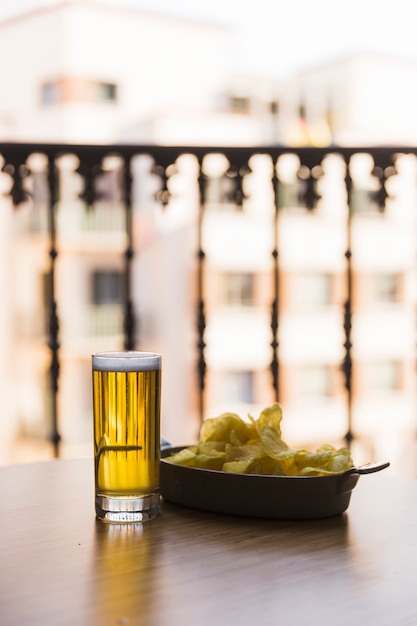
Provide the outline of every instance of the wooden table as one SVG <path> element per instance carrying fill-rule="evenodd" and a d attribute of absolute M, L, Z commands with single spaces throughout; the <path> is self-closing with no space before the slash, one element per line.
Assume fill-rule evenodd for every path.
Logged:
<path fill-rule="evenodd" d="M 199 512 L 164 503 L 159 517 L 142 525 L 112 526 L 95 520 L 94 509 L 92 460 L 61 460 L 0 468 L 1 517 L 0 524 L 0 625 L 5 626 L 113 625 L 172 626 L 267 626 L 370 625 L 409 626 L 417 624 L 417 481 L 392 476 L 389 471 L 362 477 L 354 491 L 348 511 L 340 517 L 310 522 L 296 522 L 246 519 Z"/>

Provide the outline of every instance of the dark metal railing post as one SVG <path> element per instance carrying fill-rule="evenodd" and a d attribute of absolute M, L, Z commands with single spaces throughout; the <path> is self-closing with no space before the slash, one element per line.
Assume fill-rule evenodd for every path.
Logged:
<path fill-rule="evenodd" d="M 58 194 L 58 188 L 57 171 L 54 156 L 49 156 L 48 161 L 48 172 L 47 176 L 48 180 L 49 197 L 48 204 L 48 227 L 50 267 L 48 276 L 49 282 L 49 321 L 48 328 L 49 332 L 48 345 L 51 355 L 50 370 L 49 368 L 52 395 L 51 400 L 51 417 L 52 421 L 50 438 L 52 443 L 55 457 L 59 457 L 61 437 L 58 420 L 58 395 L 60 364 L 59 359 L 59 324 L 58 307 L 56 299 L 56 261 L 58 254 L 56 242 L 56 210 Z"/>
<path fill-rule="evenodd" d="M 273 295 L 271 315 L 271 320 L 272 340 L 271 344 L 272 350 L 272 358 L 270 368 L 272 375 L 272 382 L 276 401 L 280 401 L 280 379 L 279 375 L 280 371 L 279 362 L 279 300 L 280 282 L 279 259 L 279 212 L 280 202 L 279 195 L 280 191 L 279 186 L 279 180 L 277 170 L 277 164 L 278 158 L 274 162 L 272 183 L 274 194 L 274 215 L 273 219 L 274 235 L 274 247 L 272 253 L 273 262 L 272 275 L 272 290 Z"/>
<path fill-rule="evenodd" d="M 205 405 L 204 401 L 205 381 L 207 367 L 205 359 L 205 331 L 206 323 L 205 306 L 204 275 L 205 253 L 202 246 L 202 234 L 206 192 L 206 178 L 202 170 L 202 159 L 199 159 L 199 173 L 198 177 L 199 193 L 198 219 L 197 228 L 197 294 L 197 330 L 198 334 L 197 341 L 197 349 L 198 351 L 197 362 L 199 393 L 199 420 L 203 422 Z"/>
<path fill-rule="evenodd" d="M 352 339 L 351 335 L 352 325 L 352 306 L 353 294 L 352 283 L 353 279 L 352 272 L 352 204 L 353 200 L 352 189 L 352 180 L 349 169 L 349 161 L 347 158 L 346 163 L 345 183 L 347 194 L 347 214 L 346 231 L 347 237 L 345 254 L 346 262 L 346 298 L 343 307 L 344 311 L 343 324 L 345 336 L 344 347 L 345 353 L 341 368 L 344 375 L 344 382 L 347 395 L 347 429 L 345 435 L 345 441 L 349 448 L 353 439 L 352 407 L 353 399 L 352 376 L 353 365 L 352 356 Z"/>
<path fill-rule="evenodd" d="M 134 256 L 134 251 L 133 230 L 132 225 L 133 221 L 132 188 L 131 161 L 130 156 L 125 156 L 124 160 L 123 175 L 123 198 L 125 214 L 125 230 L 127 239 L 124 257 L 124 344 L 125 350 L 133 350 L 135 347 L 135 339 L 136 323 L 133 304 L 132 293 L 132 267 Z"/>

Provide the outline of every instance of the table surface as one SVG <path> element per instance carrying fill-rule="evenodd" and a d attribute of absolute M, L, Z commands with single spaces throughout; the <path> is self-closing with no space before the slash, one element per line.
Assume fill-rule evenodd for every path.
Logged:
<path fill-rule="evenodd" d="M 362 476 L 353 492 L 349 510 L 341 516 L 317 521 L 283 521 L 241 518 L 200 512 L 163 502 L 160 515 L 150 522 L 135 525 L 109 525 L 96 520 L 94 513 L 93 463 L 90 459 L 53 461 L 0 468 L 2 507 L 0 522 L 0 624 L 6 626 L 113 625 L 176 626 L 317 625 L 417 625 L 416 573 L 417 559 L 417 480 L 395 477 L 387 470 L 378 474 Z"/>

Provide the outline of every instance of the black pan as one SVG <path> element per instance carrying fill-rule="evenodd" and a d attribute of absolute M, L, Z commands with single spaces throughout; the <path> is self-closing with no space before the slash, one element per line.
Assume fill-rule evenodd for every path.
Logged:
<path fill-rule="evenodd" d="M 281 519 L 318 519 L 342 514 L 348 507 L 353 489 L 356 485 L 360 475 L 379 471 L 389 466 L 388 462 L 371 464 L 350 469 L 344 473 L 327 476 L 279 476 L 238 474 L 178 465 L 164 459 L 180 451 L 183 447 L 164 447 L 161 451 L 160 478 L 160 491 L 164 500 L 195 509 L 219 513 L 250 517 Z"/>

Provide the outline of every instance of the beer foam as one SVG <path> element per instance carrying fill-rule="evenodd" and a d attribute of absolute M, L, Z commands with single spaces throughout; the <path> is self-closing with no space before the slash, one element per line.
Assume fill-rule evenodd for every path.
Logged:
<path fill-rule="evenodd" d="M 152 371 L 161 369 L 161 355 L 153 352 L 137 351 L 112 351 L 108 352 L 96 353 L 92 355 L 92 366 L 94 371 L 113 371 L 124 372 L 147 371 Z"/>

